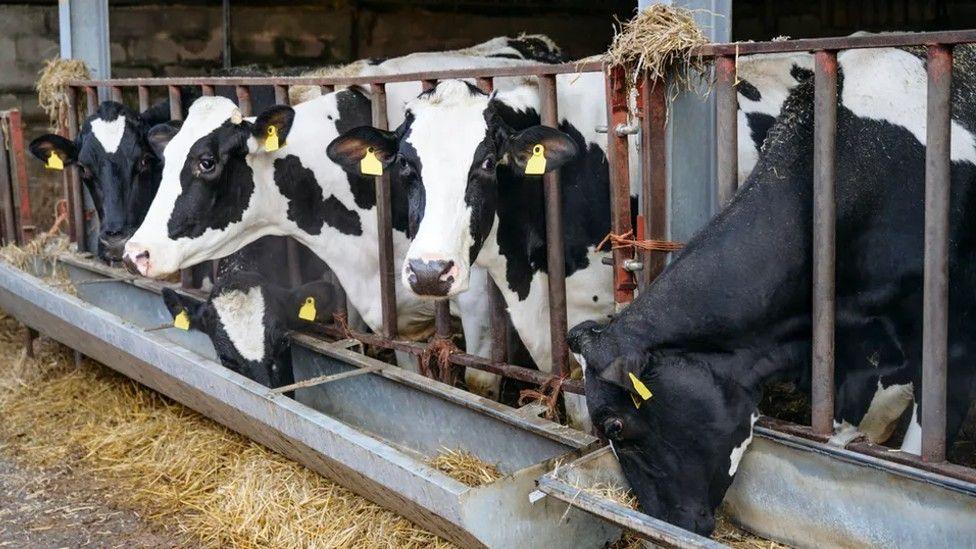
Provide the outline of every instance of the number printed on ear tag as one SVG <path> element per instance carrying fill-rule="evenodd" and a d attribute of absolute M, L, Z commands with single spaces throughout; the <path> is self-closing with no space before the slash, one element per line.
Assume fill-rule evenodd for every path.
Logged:
<path fill-rule="evenodd" d="M 368 147 L 365 155 L 361 160 L 360 164 L 361 172 L 364 175 L 380 176 L 383 172 L 382 164 L 376 156 L 373 147 Z"/>
<path fill-rule="evenodd" d="M 63 161 L 60 156 L 56 153 L 52 151 L 49 156 L 47 162 L 45 166 L 47 169 L 60 170 L 64 170 L 64 165 Z"/>
<path fill-rule="evenodd" d="M 183 330 L 189 330 L 190 326 L 189 318 L 187 313 L 184 309 L 174 318 L 173 327 Z"/>
<path fill-rule="evenodd" d="M 532 155 L 529 159 L 526 165 L 525 172 L 526 175 L 543 175 L 546 170 L 546 159 L 544 155 L 545 149 L 542 144 L 534 144 Z"/>
<path fill-rule="evenodd" d="M 316 312 L 315 301 L 313 297 L 309 297 L 305 299 L 304 303 L 301 307 L 298 315 L 300 319 L 308 321 L 314 321 L 316 317 Z"/>
<path fill-rule="evenodd" d="M 265 152 L 274 152 L 280 148 L 279 144 L 279 140 L 276 126 L 270 125 L 267 129 L 267 136 L 265 140 Z"/>

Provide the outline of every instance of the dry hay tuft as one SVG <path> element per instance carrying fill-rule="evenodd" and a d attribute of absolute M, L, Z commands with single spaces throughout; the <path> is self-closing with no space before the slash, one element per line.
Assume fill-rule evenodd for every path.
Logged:
<path fill-rule="evenodd" d="M 52 58 L 45 62 L 44 66 L 39 73 L 35 88 L 38 94 L 38 103 L 48 116 L 52 127 L 57 126 L 60 111 L 67 108 L 68 100 L 66 92 L 66 86 L 69 80 L 87 80 L 91 78 L 90 70 L 83 61 L 70 59 Z"/>
<path fill-rule="evenodd" d="M 490 484 L 502 477 L 496 465 L 485 462 L 473 454 L 461 449 L 442 448 L 439 454 L 428 459 L 426 463 L 448 476 L 470 487 L 476 487 Z"/>
<path fill-rule="evenodd" d="M 713 533 L 712 538 L 735 549 L 788 549 L 790 546 L 777 542 L 759 537 L 737 526 L 730 521 L 728 517 L 719 512 L 716 517 L 716 525 Z"/>
<path fill-rule="evenodd" d="M 196 538 L 206 547 L 449 547 L 449 543 L 312 472 L 105 367 L 87 360 L 78 367 L 73 366 L 70 350 L 43 338 L 36 359 L 27 358 L 20 349 L 17 323 L 5 315 L 0 320 L 0 355 L 16 366 L 0 372 L 0 451 L 38 465 L 66 465 L 107 485 L 116 505 L 131 507 L 160 524 Z"/>
<path fill-rule="evenodd" d="M 364 60 L 358 60 L 345 65 L 336 65 L 317 68 L 304 72 L 298 76 L 305 77 L 323 77 L 342 78 L 359 76 L 364 68 L 368 65 L 368 61 Z M 322 95 L 320 86 L 314 85 L 298 85 L 290 87 L 288 92 L 290 105 L 295 105 L 313 99 Z"/>
<path fill-rule="evenodd" d="M 646 71 L 652 81 L 667 78 L 679 89 L 694 89 L 704 74 L 707 63 L 702 57 L 692 55 L 692 48 L 708 44 L 708 39 L 694 20 L 694 11 L 665 4 L 655 4 L 639 12 L 631 21 L 620 22 L 620 28 L 604 58 L 610 68 L 620 66 L 628 71 L 628 80 L 630 84 L 638 81 L 642 71 Z"/>

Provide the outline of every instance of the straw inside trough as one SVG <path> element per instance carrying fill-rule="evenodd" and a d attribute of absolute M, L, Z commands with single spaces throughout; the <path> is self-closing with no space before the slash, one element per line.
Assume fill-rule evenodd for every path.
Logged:
<path fill-rule="evenodd" d="M 71 283 L 63 266 L 57 261 L 60 255 L 71 250 L 70 240 L 62 234 L 46 232 L 40 234 L 23 246 L 11 244 L 0 247 L 0 259 L 21 270 L 31 272 L 32 263 L 36 260 L 42 260 L 48 263 L 50 269 L 42 279 L 51 284 L 72 295 L 76 295 L 76 290 Z"/>
<path fill-rule="evenodd" d="M 609 67 L 621 66 L 628 70 L 628 79 L 631 84 L 640 80 L 639 76 L 644 70 L 652 81 L 667 77 L 677 89 L 693 89 L 699 82 L 707 63 L 703 58 L 692 55 L 691 49 L 708 43 L 708 39 L 694 20 L 694 11 L 665 4 L 654 4 L 642 10 L 629 21 L 620 23 L 620 27 L 604 57 Z"/>
<path fill-rule="evenodd" d="M 442 448 L 440 452 L 426 461 L 429 465 L 460 482 L 471 487 L 476 487 L 486 485 L 498 480 L 502 476 L 496 465 L 485 462 L 470 452 L 459 449 Z"/>
<path fill-rule="evenodd" d="M 289 460 L 245 438 L 103 366 L 87 360 L 75 368 L 69 349 L 44 338 L 38 341 L 36 358 L 28 358 L 21 347 L 20 328 L 14 320 L 0 313 L 0 357 L 4 357 L 0 378 L 0 450 L 15 459 L 43 466 L 66 466 L 106 485 L 115 505 L 132 509 L 172 530 L 192 537 L 205 547 L 450 547 L 447 542 Z"/>

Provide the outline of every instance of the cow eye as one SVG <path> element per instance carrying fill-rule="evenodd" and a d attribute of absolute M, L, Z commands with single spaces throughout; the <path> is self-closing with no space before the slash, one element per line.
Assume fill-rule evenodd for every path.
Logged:
<path fill-rule="evenodd" d="M 495 167 L 495 160 L 492 156 L 488 156 L 482 161 L 480 168 L 485 171 L 493 171 Z"/>
<path fill-rule="evenodd" d="M 151 155 L 146 154 L 141 157 L 139 164 L 140 171 L 144 171 L 150 167 L 153 159 Z"/>
<path fill-rule="evenodd" d="M 208 155 L 209 156 L 203 156 L 199 161 L 198 167 L 202 173 L 210 173 L 216 168 L 216 163 L 213 157 Z"/>

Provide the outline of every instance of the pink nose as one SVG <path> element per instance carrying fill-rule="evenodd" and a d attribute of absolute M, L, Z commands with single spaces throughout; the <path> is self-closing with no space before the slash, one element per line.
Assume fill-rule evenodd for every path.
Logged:
<path fill-rule="evenodd" d="M 126 252 L 123 258 L 123 262 L 129 272 L 133 274 L 138 274 L 142 276 L 148 276 L 150 265 L 148 251 L 135 252 L 137 253 Z"/>

